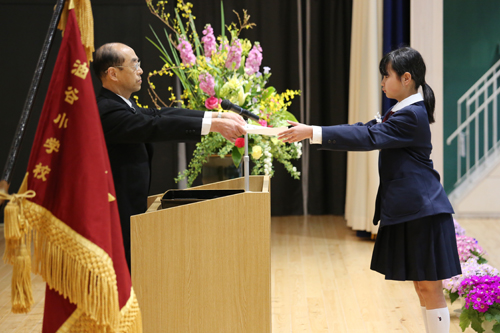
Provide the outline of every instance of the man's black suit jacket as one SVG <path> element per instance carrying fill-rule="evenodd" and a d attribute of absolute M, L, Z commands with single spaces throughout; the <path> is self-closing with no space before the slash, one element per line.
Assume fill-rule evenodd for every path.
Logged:
<path fill-rule="evenodd" d="M 130 108 L 122 98 L 106 88 L 102 88 L 97 98 L 97 102 L 111 166 L 117 198 L 126 257 L 130 270 L 131 266 L 130 237 L 130 216 L 143 213 L 147 210 L 147 199 L 149 191 L 151 176 L 151 162 L 153 151 L 152 142 L 169 141 L 173 140 L 184 141 L 199 141 L 201 137 L 202 120 L 205 113 L 201 111 L 173 108 L 163 108 L 159 110 L 151 108 L 140 108 L 130 99 L 134 108 Z"/>

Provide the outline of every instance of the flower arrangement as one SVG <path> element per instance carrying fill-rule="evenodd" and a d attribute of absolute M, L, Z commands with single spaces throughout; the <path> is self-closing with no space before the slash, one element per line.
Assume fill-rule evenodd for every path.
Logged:
<path fill-rule="evenodd" d="M 154 31 L 155 41 L 148 39 L 158 49 L 165 64 L 161 69 L 149 74 L 148 79 L 150 96 L 157 107 L 177 105 L 184 108 L 224 112 L 220 105 L 222 99 L 227 99 L 259 116 L 261 120 L 257 122 L 249 120 L 254 125 L 268 127 L 288 126 L 287 120 L 297 121 L 287 109 L 294 97 L 300 95 L 299 91 L 288 90 L 279 94 L 274 87 L 266 86 L 271 76 L 270 67 L 265 67 L 261 70 L 263 47 L 257 42 L 253 43 L 247 39 L 239 37 L 242 30 L 252 28 L 255 24 L 249 22 L 250 17 L 244 9 L 242 19 L 236 11 L 238 22 L 225 26 L 223 6 L 221 1 L 222 21 L 222 34 L 216 38 L 212 26 L 207 23 L 202 31 L 203 37 L 199 38 L 194 22 L 195 18 L 192 14 L 192 4 L 178 0 L 174 19 L 165 10 L 166 1 L 158 1 L 155 6 L 151 0 L 145 0 L 151 12 L 160 19 L 173 34 L 169 35 L 165 27 L 168 44 L 165 46 Z M 290 160 L 301 158 L 301 143 L 286 144 L 273 137 L 248 134 L 248 146 L 254 166 L 251 174 L 274 175 L 273 160 L 282 163 L 293 178 L 299 179 L 300 174 Z M 225 156 L 231 154 L 234 163 L 238 168 L 244 152 L 244 139 L 240 138 L 233 144 L 217 133 L 211 133 L 203 137 L 197 145 L 187 169 L 179 174 L 176 181 L 186 178 L 190 186 L 201 171 L 201 167 L 211 155 Z M 163 102 L 157 93 L 151 78 L 164 75 L 177 76 L 182 84 L 184 91 L 179 100 L 170 89 L 169 104 Z"/>
<path fill-rule="evenodd" d="M 475 258 L 479 264 L 485 263 L 488 261 L 482 257 L 486 254 L 482 247 L 478 244 L 477 240 L 471 237 L 464 235 L 457 235 L 456 237 L 459 256 L 460 262 L 466 262 L 470 258 Z"/>
<path fill-rule="evenodd" d="M 461 263 L 462 274 L 453 277 L 449 279 L 443 280 L 443 287 L 448 294 L 449 294 L 451 303 L 452 303 L 460 297 L 458 291 L 461 285 L 462 281 L 469 278 L 473 276 L 498 276 L 499 274 L 498 270 L 490 265 L 486 264 L 478 264 L 476 258 L 469 258 L 465 263 Z"/>
<path fill-rule="evenodd" d="M 495 332 L 500 332 L 500 276 L 491 276 L 487 275 L 481 276 L 474 275 L 463 280 L 458 290 L 459 295 L 465 298 L 465 305 L 460 316 L 460 326 L 463 331 L 470 325 L 477 333 L 484 333 L 483 321 L 496 322 L 492 329 Z"/>
<path fill-rule="evenodd" d="M 460 326 L 463 332 L 469 326 L 478 333 L 484 333 L 486 325 L 491 325 L 493 332 L 500 333 L 500 275 L 497 269 L 487 264 L 483 256 L 486 254 L 482 247 L 478 243 L 476 239 L 465 235 L 465 231 L 454 219 L 455 230 L 458 250 L 461 266 L 462 274 L 443 281 L 443 286 L 444 292 L 448 294 L 452 303 L 459 298 L 464 300 L 460 317 Z"/>

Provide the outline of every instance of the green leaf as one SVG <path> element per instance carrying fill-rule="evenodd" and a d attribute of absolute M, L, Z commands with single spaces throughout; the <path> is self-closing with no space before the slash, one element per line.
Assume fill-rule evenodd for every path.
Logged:
<path fill-rule="evenodd" d="M 460 319 L 459 325 L 461 328 L 463 333 L 464 330 L 469 327 L 471 323 L 471 321 L 469 317 L 469 310 L 464 307 L 462 309 L 462 314 L 461 312 L 459 320 Z"/>
<path fill-rule="evenodd" d="M 174 59 L 177 66 L 180 66 L 181 61 L 180 60 L 177 54 L 177 50 L 173 45 L 169 38 L 168 33 L 166 29 L 164 29 L 165 34 L 168 42 Z"/>
<path fill-rule="evenodd" d="M 295 121 L 293 122 L 298 122 L 298 121 L 295 116 L 291 113 L 287 111 L 282 111 L 282 113 L 285 117 L 283 118 L 286 120 Z"/>
<path fill-rule="evenodd" d="M 481 257 L 479 257 L 477 261 L 478 264 L 484 264 L 488 262 L 485 258 Z"/>
<path fill-rule="evenodd" d="M 485 319 L 489 321 L 493 321 L 494 320 L 498 322 L 500 322 L 500 309 L 490 307 L 486 313 L 485 314 Z"/>
<path fill-rule="evenodd" d="M 276 90 L 275 88 L 271 86 L 271 87 L 266 88 L 263 92 L 262 97 L 262 99 L 266 99 L 270 97 Z"/>
<path fill-rule="evenodd" d="M 184 26 L 180 17 L 177 9 L 174 10 L 179 24 L 179 26 L 181 30 L 182 35 L 185 36 L 185 37 L 187 41 L 187 36 L 185 31 Z"/>
<path fill-rule="evenodd" d="M 222 38 L 221 43 L 223 43 L 225 39 L 225 21 L 224 10 L 223 1 L 221 0 L 221 36 Z"/>
<path fill-rule="evenodd" d="M 475 330 L 475 331 L 479 333 L 483 333 L 484 331 L 483 327 L 482 326 L 482 321 L 478 312 L 474 310 L 469 310 L 471 322 L 471 328 Z"/>
<path fill-rule="evenodd" d="M 240 149 L 245 149 L 243 148 L 239 148 L 235 146 L 234 145 L 232 152 L 232 157 L 234 165 L 238 168 L 241 162 L 242 156 L 243 155 Z"/>
<path fill-rule="evenodd" d="M 458 290 L 457 292 L 449 293 L 450 299 L 451 304 L 453 304 L 453 302 L 457 300 L 459 297 Z"/>
<path fill-rule="evenodd" d="M 253 84 L 250 80 L 245 86 L 244 89 L 245 93 L 250 93 L 253 86 Z"/>
<path fill-rule="evenodd" d="M 497 324 L 496 322 L 492 328 L 492 331 L 495 333 L 500 333 L 500 324 L 498 321 Z"/>
<path fill-rule="evenodd" d="M 215 84 L 214 86 L 214 90 L 217 97 L 221 96 L 220 95 L 220 90 L 224 84 L 223 80 L 218 76 L 214 77 Z"/>
<path fill-rule="evenodd" d="M 241 57 L 240 67 L 238 68 L 237 73 L 241 75 L 244 75 L 245 73 L 245 66 L 244 68 L 245 61 L 245 57 Z"/>
<path fill-rule="evenodd" d="M 195 25 L 194 21 L 191 14 L 189 14 L 189 18 L 190 22 L 194 37 L 195 47 L 196 53 L 198 58 L 201 54 L 202 47 L 201 45 L 197 31 Z"/>
<path fill-rule="evenodd" d="M 155 44 L 152 40 L 147 37 L 145 38 L 147 39 L 155 46 L 166 56 L 168 56 L 167 52 L 165 48 L 161 42 L 161 41 L 154 30 L 152 26 L 150 24 L 150 29 L 151 29 L 154 35 L 161 47 L 161 50 L 158 45 Z"/>
<path fill-rule="evenodd" d="M 213 70 L 219 75 L 222 76 L 222 72 L 219 68 L 214 66 L 214 65 L 210 63 L 206 63 L 208 67 L 209 67 Z"/>

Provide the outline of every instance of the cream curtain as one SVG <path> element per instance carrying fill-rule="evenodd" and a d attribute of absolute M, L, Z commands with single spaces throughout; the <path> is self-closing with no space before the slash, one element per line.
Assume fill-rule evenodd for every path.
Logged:
<path fill-rule="evenodd" d="M 353 0 L 352 34 L 351 39 L 350 77 L 349 96 L 349 123 L 366 122 L 374 118 L 376 113 L 381 111 L 381 96 L 380 75 L 378 69 L 378 64 L 382 54 L 382 42 L 383 0 Z M 356 230 L 367 231 L 376 234 L 379 226 L 374 226 L 372 222 L 374 211 L 374 207 L 378 185 L 378 150 L 370 152 L 349 152 L 347 160 L 347 172 L 345 217 L 348 226 Z"/>

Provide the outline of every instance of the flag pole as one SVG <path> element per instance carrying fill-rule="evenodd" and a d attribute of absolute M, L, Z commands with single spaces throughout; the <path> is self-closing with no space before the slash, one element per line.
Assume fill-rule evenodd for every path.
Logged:
<path fill-rule="evenodd" d="M 15 164 L 17 155 L 21 145 L 25 130 L 33 105 L 34 100 L 38 91 L 40 80 L 45 68 L 47 58 L 51 48 L 56 29 L 64 4 L 65 0 L 57 0 L 57 3 L 53 13 L 43 46 L 39 58 L 31 84 L 22 112 L 15 135 L 13 139 L 6 164 L 5 164 L 0 182 L 0 192 L 8 193 L 8 190 L 12 176 L 12 172 Z M 4 201 L 0 199 L 0 205 Z"/>

